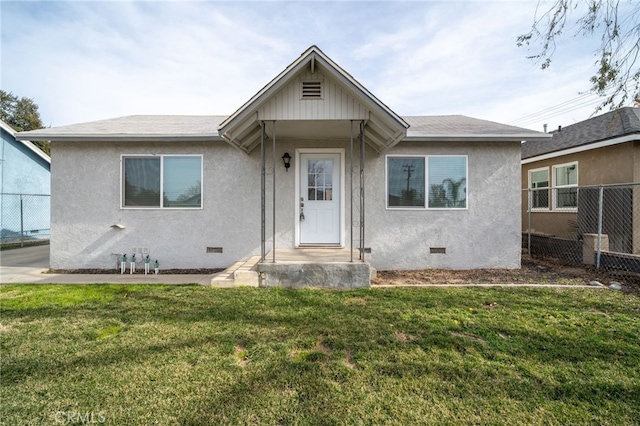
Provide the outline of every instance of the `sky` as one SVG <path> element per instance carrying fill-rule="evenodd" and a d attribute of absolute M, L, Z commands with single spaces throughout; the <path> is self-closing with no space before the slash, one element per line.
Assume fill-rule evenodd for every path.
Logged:
<path fill-rule="evenodd" d="M 212 1 L 4 1 L 0 2 L 1 26 L 1 89 L 37 102 L 45 126 L 57 126 L 137 114 L 226 115 L 233 113 L 308 48 L 314 44 L 400 116 L 460 114 L 541 131 L 546 123 L 550 130 L 590 118 L 599 100 L 588 94 L 598 40 L 568 32 L 557 47 L 551 69 L 540 70 L 540 64 L 526 57 L 538 52 L 517 46 L 515 38 L 531 29 L 538 1 L 385 1 L 295 2 L 285 1 L 228 2 Z"/>

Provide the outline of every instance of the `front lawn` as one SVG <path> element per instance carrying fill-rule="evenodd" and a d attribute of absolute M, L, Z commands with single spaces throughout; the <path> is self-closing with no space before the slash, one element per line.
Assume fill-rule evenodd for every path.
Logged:
<path fill-rule="evenodd" d="M 0 286 L 1 392 L 0 421 L 4 424 L 190 424 L 506 424 L 637 424 L 640 420 L 640 298 L 607 290 L 576 289 L 442 288 L 339 291 L 262 289 L 215 289 L 196 286 L 57 286 Z"/>

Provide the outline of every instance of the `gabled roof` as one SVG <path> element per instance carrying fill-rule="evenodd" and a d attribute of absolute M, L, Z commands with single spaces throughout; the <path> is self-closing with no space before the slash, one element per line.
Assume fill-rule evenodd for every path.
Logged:
<path fill-rule="evenodd" d="M 445 116 L 410 116 L 404 117 L 405 121 L 411 125 L 404 140 L 429 141 L 519 141 L 537 139 L 550 139 L 551 135 L 527 129 L 461 115 L 447 115 Z"/>
<path fill-rule="evenodd" d="M 547 158 L 584 150 L 625 142 L 635 139 L 640 139 L 640 108 L 624 107 L 617 110 L 606 113 L 560 129 L 551 133 L 553 137 L 549 140 L 539 141 L 527 141 L 522 146 L 522 160 L 535 161 L 541 157 Z"/>
<path fill-rule="evenodd" d="M 161 115 L 133 115 L 128 116 L 51 128 L 19 133 L 18 136 L 35 140 L 66 141 L 98 141 L 102 142 L 115 141 L 142 141 L 146 140 L 159 141 L 220 141 L 224 140 L 218 135 L 217 127 L 227 116 L 183 116 Z"/>
<path fill-rule="evenodd" d="M 17 137 L 29 137 L 34 140 L 107 142 L 117 141 L 224 141 L 217 133 L 217 129 L 227 116 L 140 115 L 122 117 L 18 133 Z M 549 139 L 553 135 L 461 115 L 446 115 L 442 116 L 402 116 L 403 121 L 410 125 L 404 141 L 466 141 L 477 142 L 534 140 L 538 138 Z"/>
<path fill-rule="evenodd" d="M 50 156 L 45 153 L 38 147 L 29 140 L 19 139 L 16 137 L 17 133 L 8 124 L 1 120 L 0 121 L 0 127 L 8 133 L 15 139 L 21 143 L 27 148 L 39 157 L 51 165 L 51 160 Z"/>
<path fill-rule="evenodd" d="M 403 139 L 409 126 L 403 119 L 378 99 L 316 46 L 312 46 L 235 112 L 222 122 L 219 128 L 219 134 L 232 144 L 247 152 L 253 150 L 259 141 L 260 135 L 260 118 L 257 113 L 260 107 L 282 88 L 294 79 L 297 74 L 307 67 L 320 68 L 344 87 L 360 102 L 365 105 L 370 112 L 371 130 L 379 137 L 368 141 L 376 150 L 381 151 L 389 148 Z"/>

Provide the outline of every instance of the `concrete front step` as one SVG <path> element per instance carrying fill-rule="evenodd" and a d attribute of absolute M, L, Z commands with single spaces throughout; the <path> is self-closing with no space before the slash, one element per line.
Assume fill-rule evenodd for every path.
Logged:
<path fill-rule="evenodd" d="M 214 276 L 211 280 L 211 286 L 223 288 L 228 287 L 259 287 L 259 278 L 258 273 L 255 269 L 255 265 L 259 262 L 260 256 L 255 256 L 246 261 L 238 261 L 228 268 Z"/>

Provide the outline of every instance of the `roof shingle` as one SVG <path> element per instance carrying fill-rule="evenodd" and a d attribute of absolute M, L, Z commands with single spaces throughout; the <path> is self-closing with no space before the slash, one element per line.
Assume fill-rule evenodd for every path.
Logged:
<path fill-rule="evenodd" d="M 615 138 L 640 132 L 640 108 L 624 107 L 617 110 L 606 113 L 566 127 L 552 133 L 552 139 L 526 141 L 522 146 L 522 160 L 541 155 Z"/>

